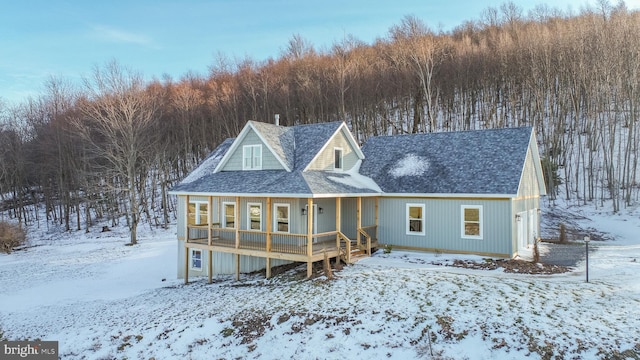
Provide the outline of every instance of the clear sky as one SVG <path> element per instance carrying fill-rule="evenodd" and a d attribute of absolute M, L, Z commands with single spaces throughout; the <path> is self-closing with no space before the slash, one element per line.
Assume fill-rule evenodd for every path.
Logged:
<path fill-rule="evenodd" d="M 0 98 L 10 105 L 44 92 L 44 81 L 52 77 L 63 78 L 79 85 L 81 77 L 89 77 L 94 67 L 101 66 L 114 59 L 149 78 L 161 78 L 165 73 L 177 80 L 188 72 L 205 75 L 219 53 L 233 59 L 248 56 L 258 61 L 278 57 L 294 34 L 298 34 L 318 49 L 324 49 L 349 34 L 367 43 L 386 36 L 390 27 L 399 23 L 405 15 L 414 15 L 434 29 L 449 30 L 467 20 L 479 20 L 483 10 L 490 6 L 498 8 L 505 0 L 464 1 L 460 0 L 322 0 L 182 0 L 0 0 Z M 594 5 L 596 0 L 513 0 L 525 13 L 538 4 L 544 3 L 562 10 L 577 12 L 586 5 Z M 625 2 L 630 9 L 640 7 L 640 0 L 629 0 Z"/>

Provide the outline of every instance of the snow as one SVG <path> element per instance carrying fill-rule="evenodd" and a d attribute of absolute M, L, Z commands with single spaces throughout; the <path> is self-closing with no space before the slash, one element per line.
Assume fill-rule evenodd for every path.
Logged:
<path fill-rule="evenodd" d="M 238 282 L 231 276 L 215 276 L 213 285 L 200 278 L 187 285 L 176 279 L 177 245 L 174 226 L 167 230 L 140 228 L 139 245 L 125 246 L 129 239 L 123 227 L 107 233 L 71 233 L 30 229 L 31 248 L 0 256 L 0 329 L 8 339 L 58 340 L 62 359 L 126 358 L 131 359 L 207 358 L 302 359 L 398 359 L 421 358 L 484 359 L 558 358 L 601 359 L 625 352 L 640 353 L 640 234 L 640 211 L 636 208 L 615 215 L 590 208 L 561 208 L 554 211 L 577 211 L 583 216 L 582 225 L 608 232 L 615 240 L 591 242 L 594 250 L 589 259 L 590 283 L 585 283 L 584 262 L 567 274 L 533 275 L 455 268 L 441 265 L 457 259 L 483 261 L 479 256 L 435 254 L 393 250 L 387 255 L 381 251 L 337 272 L 333 281 L 322 277 L 304 280 L 305 266 L 266 280 L 261 274 L 243 275 Z"/>
<path fill-rule="evenodd" d="M 424 157 L 413 154 L 406 154 L 394 167 L 389 170 L 390 175 L 395 178 L 399 178 L 407 176 L 419 176 L 424 174 L 429 168 L 430 164 L 428 159 Z"/>
<path fill-rule="evenodd" d="M 341 172 L 340 173 L 348 176 L 344 177 L 328 176 L 328 180 L 329 179 L 335 182 L 361 189 L 366 189 L 381 193 L 382 191 L 375 181 L 369 177 L 360 174 L 359 170 L 363 160 L 358 160 L 354 166 L 347 171 Z"/>

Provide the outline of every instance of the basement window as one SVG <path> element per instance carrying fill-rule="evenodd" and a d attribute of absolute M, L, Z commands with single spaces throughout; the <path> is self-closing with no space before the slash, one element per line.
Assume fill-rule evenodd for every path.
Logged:
<path fill-rule="evenodd" d="M 197 249 L 192 249 L 191 252 L 191 269 L 194 270 L 198 270 L 198 271 L 202 270 L 202 251 Z"/>

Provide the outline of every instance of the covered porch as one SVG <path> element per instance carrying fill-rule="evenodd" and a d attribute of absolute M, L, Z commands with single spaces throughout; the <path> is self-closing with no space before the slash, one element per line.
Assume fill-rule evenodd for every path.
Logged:
<path fill-rule="evenodd" d="M 233 255 L 236 280 L 241 274 L 241 255 L 266 259 L 266 278 L 271 277 L 272 259 L 307 263 L 307 277 L 312 277 L 312 263 L 330 258 L 350 264 L 356 255 L 370 256 L 373 249 L 378 247 L 378 197 L 338 197 L 330 199 L 296 198 L 201 196 L 184 196 L 184 205 L 186 209 L 184 239 L 184 272 L 185 283 L 188 283 L 190 249 L 199 249 L 208 253 L 206 264 L 209 282 L 213 281 L 213 253 L 219 252 Z"/>

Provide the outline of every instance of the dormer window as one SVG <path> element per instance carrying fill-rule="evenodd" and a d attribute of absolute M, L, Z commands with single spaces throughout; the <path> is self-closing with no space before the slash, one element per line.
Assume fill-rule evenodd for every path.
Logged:
<path fill-rule="evenodd" d="M 341 148 L 334 148 L 334 170 L 343 170 L 343 149 Z"/>
<path fill-rule="evenodd" d="M 258 144 L 259 145 L 247 145 L 243 146 L 243 170 L 262 170 L 262 145 Z"/>

